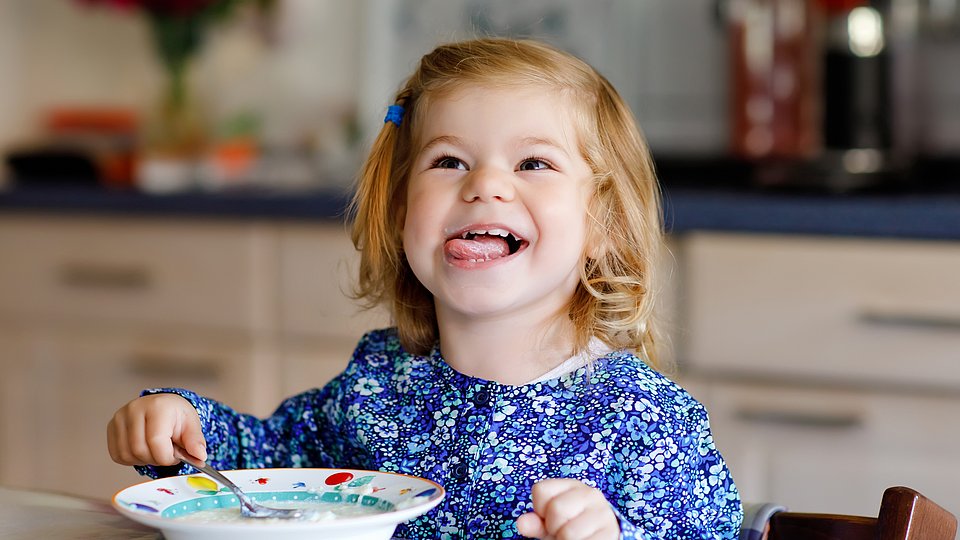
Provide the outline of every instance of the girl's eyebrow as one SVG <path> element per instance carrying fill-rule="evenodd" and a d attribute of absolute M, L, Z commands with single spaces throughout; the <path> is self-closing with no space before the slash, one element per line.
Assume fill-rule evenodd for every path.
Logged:
<path fill-rule="evenodd" d="M 448 144 L 452 146 L 463 146 L 464 143 L 462 139 L 458 137 L 450 135 L 442 135 L 432 139 L 423 145 L 421 152 L 424 152 L 442 144 Z"/>
<path fill-rule="evenodd" d="M 548 146 L 557 150 L 566 156 L 568 155 L 566 148 L 558 142 L 549 138 L 534 136 L 520 138 L 517 141 L 516 147 L 533 146 Z M 440 135 L 425 143 L 421 149 L 421 153 L 426 152 L 437 146 L 445 144 L 457 147 L 462 147 L 466 144 L 462 138 L 452 135 Z"/>
<path fill-rule="evenodd" d="M 548 138 L 532 136 L 533 137 L 527 137 L 521 138 L 518 142 L 518 146 L 535 146 L 540 145 L 545 146 L 549 146 L 561 152 L 566 156 L 568 153 L 565 147 L 555 140 Z"/>

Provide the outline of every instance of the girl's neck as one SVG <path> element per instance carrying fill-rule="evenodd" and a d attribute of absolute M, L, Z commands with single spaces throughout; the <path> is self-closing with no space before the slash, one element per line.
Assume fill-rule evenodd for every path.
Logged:
<path fill-rule="evenodd" d="M 463 374 L 508 385 L 521 385 L 533 380 L 568 359 L 573 353 L 573 326 L 568 320 L 537 324 L 511 319 L 483 320 L 441 317 L 439 327 L 441 352 L 446 362 L 454 369 Z"/>

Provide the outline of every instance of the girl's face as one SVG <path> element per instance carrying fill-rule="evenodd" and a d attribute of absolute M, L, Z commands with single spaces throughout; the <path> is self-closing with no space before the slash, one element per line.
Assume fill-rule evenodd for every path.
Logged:
<path fill-rule="evenodd" d="M 581 259 L 588 235 L 586 212 L 591 193 L 591 169 L 580 154 L 569 98 L 544 88 L 512 89 L 472 86 L 431 101 L 418 132 L 422 144 L 414 158 L 407 190 L 403 243 L 407 260 L 418 279 L 434 295 L 438 317 L 458 317 L 467 322 L 486 320 L 543 321 L 565 310 L 578 282 Z"/>

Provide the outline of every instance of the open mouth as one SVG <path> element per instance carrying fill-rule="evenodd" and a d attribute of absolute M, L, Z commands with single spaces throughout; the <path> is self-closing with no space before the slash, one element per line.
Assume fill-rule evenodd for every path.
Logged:
<path fill-rule="evenodd" d="M 473 262 L 485 262 L 510 256 L 523 249 L 527 243 L 524 239 L 509 231 L 501 228 L 493 228 L 489 229 L 472 229 L 463 231 L 457 236 L 448 239 L 445 245 L 445 252 L 449 259 Z"/>

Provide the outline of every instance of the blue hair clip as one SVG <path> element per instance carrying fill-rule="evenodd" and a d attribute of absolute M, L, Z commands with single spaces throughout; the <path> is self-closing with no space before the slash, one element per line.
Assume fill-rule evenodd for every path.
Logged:
<path fill-rule="evenodd" d="M 405 112 L 403 107 L 399 105 L 390 105 L 387 110 L 387 113 L 384 119 L 384 122 L 393 122 L 396 126 L 400 126 Z"/>

